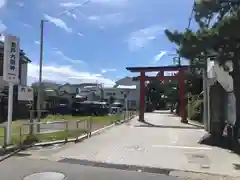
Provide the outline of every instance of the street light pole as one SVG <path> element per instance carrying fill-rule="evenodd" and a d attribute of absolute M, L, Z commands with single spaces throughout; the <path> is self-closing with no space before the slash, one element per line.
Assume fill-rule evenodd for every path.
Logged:
<path fill-rule="evenodd" d="M 44 33 L 44 23 L 49 21 L 45 20 L 41 20 L 40 27 L 40 52 L 39 69 L 39 83 L 38 88 L 37 105 L 37 116 L 38 122 L 40 122 L 41 116 L 42 100 L 43 100 L 42 93 L 43 95 L 42 84 L 42 75 L 43 59 L 43 47 L 44 39 L 43 41 Z M 64 11 L 58 15 L 58 17 L 63 15 L 67 13 L 67 12 L 71 12 L 75 10 L 83 5 L 89 4 L 88 3 L 92 0 L 86 0 L 84 3 L 80 4 L 79 5 L 68 10 Z"/>
<path fill-rule="evenodd" d="M 40 28 L 40 52 L 39 69 L 39 80 L 38 91 L 37 104 L 37 108 L 38 122 L 40 122 L 41 116 L 42 100 L 43 96 L 42 98 L 42 74 L 43 58 L 43 44 L 44 28 L 44 22 L 46 21 L 42 20 L 41 19 Z"/>

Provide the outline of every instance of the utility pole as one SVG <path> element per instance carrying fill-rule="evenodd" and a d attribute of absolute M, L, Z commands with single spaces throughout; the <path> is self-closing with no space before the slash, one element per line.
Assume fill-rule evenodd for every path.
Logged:
<path fill-rule="evenodd" d="M 38 121 L 39 123 L 41 118 L 42 98 L 43 100 L 42 94 L 43 90 L 42 89 L 42 74 L 43 58 L 43 44 L 44 28 L 44 20 L 41 20 L 40 27 L 40 52 L 39 69 L 39 80 L 38 89 L 37 106 L 37 111 Z M 39 131 L 40 129 L 39 124 L 37 130 Z"/>
<path fill-rule="evenodd" d="M 41 118 L 42 102 L 44 97 L 42 96 L 43 94 L 42 81 L 42 77 L 43 59 L 43 54 L 44 34 L 44 23 L 46 22 L 50 22 L 47 20 L 41 20 L 40 25 L 40 52 L 39 69 L 39 80 L 38 89 L 37 106 L 37 118 L 39 123 Z M 58 17 L 59 17 L 65 14 L 73 11 L 84 5 L 85 5 L 92 1 L 91 0 L 87 0 L 81 4 L 70 9 L 64 11 L 57 16 Z M 40 130 L 40 125 L 38 125 L 38 130 Z"/>

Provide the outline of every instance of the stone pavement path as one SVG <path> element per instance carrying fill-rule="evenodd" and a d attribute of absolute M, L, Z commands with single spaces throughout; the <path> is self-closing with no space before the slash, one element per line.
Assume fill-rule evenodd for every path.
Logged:
<path fill-rule="evenodd" d="M 102 134 L 93 137 L 81 143 L 73 145 L 53 155 L 55 157 L 61 158 L 70 161 L 79 160 L 78 164 L 89 162 L 102 162 L 112 164 L 144 166 L 166 169 L 189 171 L 195 171 L 205 173 L 214 173 L 224 175 L 240 176 L 240 170 L 237 168 L 240 163 L 240 158 L 239 156 L 228 151 L 220 148 L 203 145 L 197 143 L 206 132 L 204 130 L 191 125 L 183 124 L 180 122 L 180 118 L 164 112 L 162 113 L 145 113 L 146 121 L 150 124 L 145 124 L 138 122 L 136 118 L 130 122 L 130 123 L 115 127 Z"/>

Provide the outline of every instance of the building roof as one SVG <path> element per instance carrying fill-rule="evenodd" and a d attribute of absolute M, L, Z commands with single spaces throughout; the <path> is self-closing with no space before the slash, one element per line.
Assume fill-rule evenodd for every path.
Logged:
<path fill-rule="evenodd" d="M 136 89 L 136 85 L 119 85 L 115 88 L 122 89 Z"/>

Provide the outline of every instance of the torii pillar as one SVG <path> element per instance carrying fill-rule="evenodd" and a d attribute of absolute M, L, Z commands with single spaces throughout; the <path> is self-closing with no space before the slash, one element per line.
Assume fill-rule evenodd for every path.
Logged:
<path fill-rule="evenodd" d="M 140 101 L 139 99 L 140 103 L 138 104 L 140 104 L 139 111 L 139 121 L 144 121 L 145 104 L 145 72 L 140 72 Z"/>
<path fill-rule="evenodd" d="M 160 80 L 164 81 L 165 80 L 173 80 L 175 79 L 179 81 L 179 86 L 180 106 L 180 110 L 181 122 L 187 123 L 188 122 L 186 118 L 185 111 L 185 100 L 184 77 L 184 70 L 188 69 L 188 66 L 168 66 L 164 67 L 129 67 L 125 69 L 132 71 L 130 72 L 140 72 L 140 78 L 139 76 L 140 84 L 140 93 L 139 106 L 140 104 L 139 111 L 139 121 L 144 121 L 145 103 L 145 82 L 146 80 L 150 80 L 154 78 L 156 79 L 157 78 Z M 157 72 L 155 71 L 159 72 L 160 77 L 147 77 L 145 76 L 145 72 Z M 178 72 L 177 76 L 173 76 L 169 77 L 170 76 L 164 76 L 164 72 L 167 71 L 178 71 Z"/>

